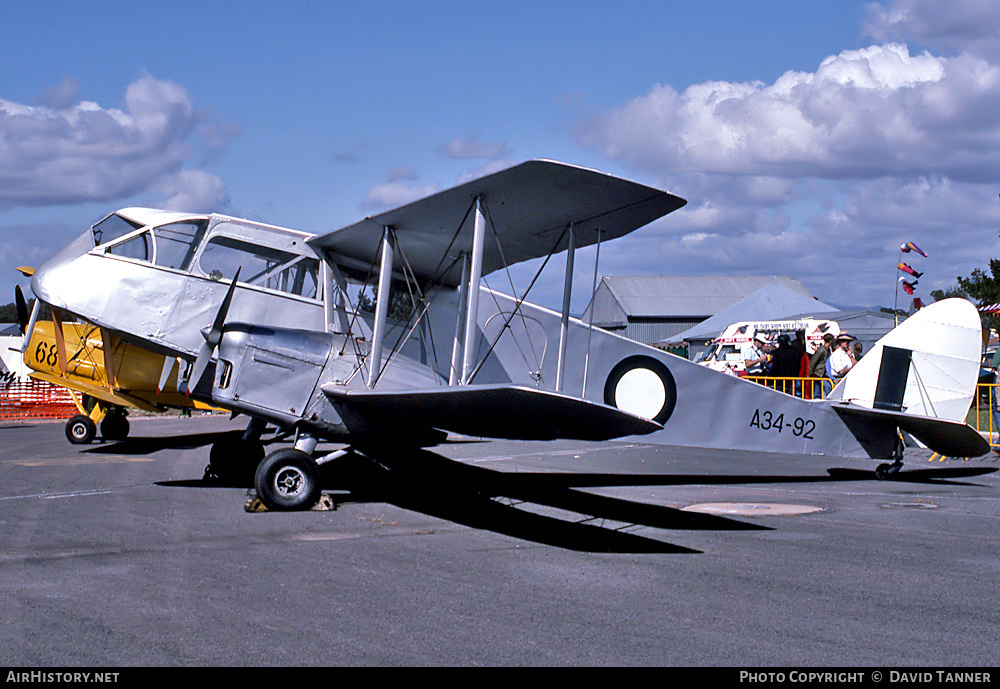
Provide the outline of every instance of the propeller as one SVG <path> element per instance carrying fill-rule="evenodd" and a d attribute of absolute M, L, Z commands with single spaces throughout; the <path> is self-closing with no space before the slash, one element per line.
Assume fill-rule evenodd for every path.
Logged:
<path fill-rule="evenodd" d="M 239 268 L 233 278 L 225 297 L 207 334 L 202 331 L 206 341 L 199 350 L 196 360 L 188 378 L 185 395 L 189 396 L 200 380 L 221 340 L 226 317 L 232 300 L 241 269 Z"/>
<path fill-rule="evenodd" d="M 15 299 L 17 318 L 21 335 L 25 335 L 27 331 L 30 316 L 28 311 L 27 304 L 22 291 L 19 285 L 15 285 Z"/>

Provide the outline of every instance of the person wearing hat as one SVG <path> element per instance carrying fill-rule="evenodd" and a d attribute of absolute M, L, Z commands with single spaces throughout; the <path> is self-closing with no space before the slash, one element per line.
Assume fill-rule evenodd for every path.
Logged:
<path fill-rule="evenodd" d="M 790 337 L 786 334 L 781 334 L 778 339 L 778 347 L 773 353 L 770 372 L 770 376 L 785 378 L 793 378 L 798 376 L 800 367 L 800 357 L 798 352 L 792 345 Z"/>
<path fill-rule="evenodd" d="M 758 376 L 763 375 L 767 360 L 767 356 L 764 350 L 765 341 L 760 333 L 755 333 L 750 343 L 744 347 L 742 354 L 745 364 L 747 375 L 752 376 Z"/>
<path fill-rule="evenodd" d="M 824 379 L 815 381 L 814 385 L 813 398 L 820 399 L 827 396 L 831 390 L 831 385 L 829 381 L 824 378 L 828 377 L 826 371 L 829 357 L 835 345 L 835 338 L 830 332 L 823 335 L 823 343 L 816 350 L 810 358 L 808 372 L 809 376 L 818 379 Z"/>
<path fill-rule="evenodd" d="M 829 360 L 829 366 L 832 379 L 836 382 L 844 377 L 856 363 L 849 352 L 850 345 L 856 338 L 846 333 L 842 332 L 837 338 L 835 348 L 831 354 Z"/>

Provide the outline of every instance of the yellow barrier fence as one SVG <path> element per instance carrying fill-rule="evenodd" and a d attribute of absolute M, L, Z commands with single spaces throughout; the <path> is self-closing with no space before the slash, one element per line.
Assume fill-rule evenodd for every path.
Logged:
<path fill-rule="evenodd" d="M 1000 413 L 998 396 L 1000 392 L 996 383 L 987 384 L 981 382 L 977 387 L 977 393 L 966 421 L 989 440 L 991 447 L 997 448 L 1000 446 Z"/>
<path fill-rule="evenodd" d="M 748 376 L 747 380 L 761 384 L 789 395 L 804 399 L 824 399 L 830 392 L 834 384 L 829 378 L 793 377 Z"/>

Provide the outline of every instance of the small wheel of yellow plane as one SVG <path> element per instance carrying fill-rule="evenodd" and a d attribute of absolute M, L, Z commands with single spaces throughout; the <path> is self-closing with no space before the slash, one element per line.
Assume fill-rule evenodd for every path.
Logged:
<path fill-rule="evenodd" d="M 125 342 L 99 326 L 76 320 L 65 320 L 59 309 L 51 309 L 51 319 L 38 319 L 38 301 L 30 316 L 20 287 L 15 287 L 15 299 L 22 336 L 23 359 L 33 378 L 69 389 L 79 412 L 66 422 L 65 431 L 67 439 L 74 444 L 90 444 L 99 434 L 106 440 L 124 440 L 129 434 L 128 408 L 161 413 L 169 409 L 212 409 L 209 405 L 176 392 L 177 371 L 173 359 Z M 20 267 L 19 271 L 29 277 L 35 272 L 29 267 Z M 171 369 L 168 380 L 160 380 L 169 364 Z"/>
<path fill-rule="evenodd" d="M 177 387 L 193 398 L 250 416 L 252 427 L 269 422 L 296 431 L 295 449 L 244 453 L 243 463 L 257 468 L 253 482 L 261 500 L 272 509 L 307 509 L 319 499 L 319 467 L 350 453 L 388 464 L 410 450 L 443 442 L 448 434 L 523 440 L 601 440 L 642 435 L 644 442 L 769 453 L 812 454 L 894 460 L 878 468 L 879 477 L 890 477 L 902 467 L 902 433 L 947 456 L 978 456 L 989 450 L 985 439 L 964 422 L 979 376 L 980 322 L 974 305 L 962 299 L 945 300 L 921 310 L 883 338 L 824 400 L 806 400 L 710 369 L 574 319 L 569 314 L 575 250 L 626 235 L 682 207 L 687 202 L 667 192 L 596 171 L 552 161 L 534 160 L 473 180 L 325 234 L 316 235 L 214 214 L 186 214 L 130 208 L 109 215 L 40 267 L 31 282 L 38 300 L 91 322 L 114 338 L 183 361 Z M 558 313 L 483 285 L 484 276 L 530 259 L 549 257 L 566 251 L 563 306 Z M 377 287 L 374 318 L 368 321 L 351 302 L 349 293 L 359 285 Z M 401 292 L 414 307 L 408 317 L 389 319 L 389 303 Z M 343 443 L 342 449 L 317 453 L 319 442 Z"/>

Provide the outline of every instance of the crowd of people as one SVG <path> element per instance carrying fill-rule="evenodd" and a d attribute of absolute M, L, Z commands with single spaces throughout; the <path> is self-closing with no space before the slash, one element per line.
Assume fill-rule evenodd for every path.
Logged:
<path fill-rule="evenodd" d="M 803 334 L 799 333 L 793 340 L 788 334 L 778 336 L 776 344 L 768 342 L 759 331 L 753 337 L 752 341 L 744 347 L 742 354 L 748 376 L 755 377 L 790 378 L 817 378 L 810 391 L 807 386 L 804 397 L 825 397 L 836 383 L 848 373 L 862 357 L 862 345 L 856 338 L 847 333 L 840 333 L 837 337 L 829 333 L 824 335 L 822 344 L 811 354 L 807 351 Z M 796 395 L 801 391 L 797 384 Z"/>

